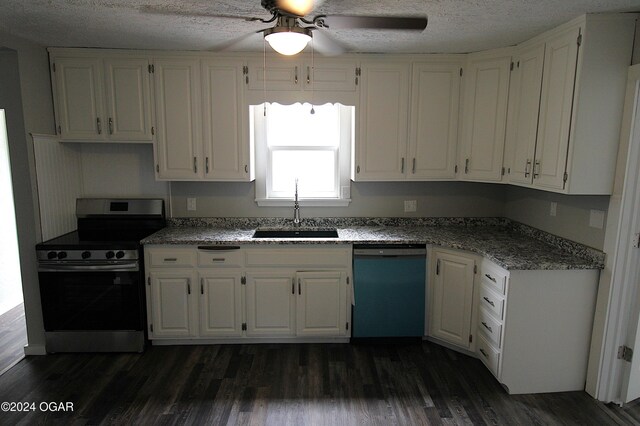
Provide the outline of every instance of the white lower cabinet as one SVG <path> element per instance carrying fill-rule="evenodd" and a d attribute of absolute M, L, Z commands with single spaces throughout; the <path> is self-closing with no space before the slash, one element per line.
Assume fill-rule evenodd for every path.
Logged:
<path fill-rule="evenodd" d="M 149 338 L 157 341 L 244 338 L 294 338 L 298 337 L 347 338 L 351 299 L 348 292 L 351 263 L 351 246 L 324 248 L 279 246 L 275 248 L 205 247 L 173 246 L 166 245 L 145 247 L 145 262 L 148 271 L 147 302 Z"/>

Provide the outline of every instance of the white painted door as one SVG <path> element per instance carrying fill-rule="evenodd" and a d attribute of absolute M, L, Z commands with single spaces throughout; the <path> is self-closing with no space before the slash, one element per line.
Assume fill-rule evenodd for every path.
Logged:
<path fill-rule="evenodd" d="M 467 257 L 446 252 L 434 251 L 435 268 L 432 272 L 431 303 L 430 335 L 460 347 L 465 348 L 470 348 L 471 321 L 474 281 L 474 260 Z"/>
<path fill-rule="evenodd" d="M 203 82 L 203 125 L 204 163 L 204 175 L 206 179 L 228 181 L 249 181 L 249 140 L 243 131 L 243 125 L 248 128 L 247 117 L 248 112 L 243 109 L 243 61 L 238 59 L 213 59 L 203 61 L 202 68 Z"/>
<path fill-rule="evenodd" d="M 159 179 L 191 180 L 201 177 L 203 173 L 203 164 L 201 152 L 201 136 L 200 117 L 201 113 L 200 90 L 200 63 L 199 59 L 182 58 L 172 59 L 155 59 L 155 70 L 154 74 L 157 129 L 156 154 L 156 171 Z"/>
<path fill-rule="evenodd" d="M 191 270 L 178 270 L 176 271 L 154 271 L 150 272 L 151 284 L 151 311 L 150 338 L 179 338 L 195 336 L 194 297 L 196 289 L 195 273 Z"/>
<path fill-rule="evenodd" d="M 514 68 L 511 78 L 509 94 L 509 107 L 507 127 L 506 145 L 505 149 L 506 155 L 505 163 L 507 170 L 509 183 L 526 184 L 532 184 L 532 172 L 535 150 L 537 133 L 545 47 L 544 42 L 530 47 L 518 54 L 514 60 Z"/>
<path fill-rule="evenodd" d="M 359 133 L 356 137 L 355 180 L 364 181 L 404 180 L 408 165 L 407 158 L 408 115 L 409 95 L 409 63 L 387 62 L 366 62 L 361 65 L 362 83 L 360 95 Z"/>
<path fill-rule="evenodd" d="M 556 190 L 565 188 L 564 174 L 566 170 L 568 146 L 570 133 L 578 51 L 578 37 L 580 33 L 580 28 L 574 28 L 547 41 L 546 45 L 540 106 L 540 113 L 538 127 L 538 137 L 533 170 L 533 184 L 537 187 Z"/>
<path fill-rule="evenodd" d="M 110 140 L 122 141 L 149 141 L 153 139 L 152 132 L 149 60 L 145 58 L 106 58 L 105 63 L 105 77 L 107 106 L 106 129 Z"/>
<path fill-rule="evenodd" d="M 409 142 L 409 161 L 408 178 L 413 179 L 455 179 L 456 154 L 461 71 L 462 67 L 461 63 L 441 64 L 417 63 L 413 65 L 412 76 L 411 111 L 411 130 Z"/>
<path fill-rule="evenodd" d="M 274 336 L 295 336 L 296 294 L 294 275 L 290 270 L 246 273 L 246 300 L 247 336 L 269 335 Z"/>
<path fill-rule="evenodd" d="M 296 302 L 297 310 L 296 322 L 297 326 L 297 335 L 316 336 L 344 336 L 346 332 L 346 307 L 346 274 L 339 271 L 333 272 L 300 272 L 296 274 L 298 298 Z"/>
<path fill-rule="evenodd" d="M 511 56 L 487 57 L 471 57 L 465 70 L 463 110 L 463 119 L 461 143 L 461 165 L 462 169 L 460 175 L 462 179 L 486 181 L 501 181 L 507 112 Z"/>
<path fill-rule="evenodd" d="M 104 120 L 102 84 L 102 63 L 100 59 L 94 58 L 61 58 L 53 59 L 56 94 L 56 105 L 58 132 L 63 140 L 104 140 L 107 136 Z"/>
<path fill-rule="evenodd" d="M 228 337 L 241 336 L 242 332 L 241 270 L 225 270 L 221 271 L 201 272 L 200 277 L 199 297 L 200 301 L 200 319 L 199 324 L 201 337 L 213 337 L 224 336 Z"/>

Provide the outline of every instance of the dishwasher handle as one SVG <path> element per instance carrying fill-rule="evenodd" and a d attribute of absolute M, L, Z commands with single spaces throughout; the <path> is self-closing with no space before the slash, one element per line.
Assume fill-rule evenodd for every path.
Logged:
<path fill-rule="evenodd" d="M 394 247 L 386 248 L 382 247 L 368 248 L 360 248 L 354 247 L 354 252 L 353 250 L 354 257 L 395 257 L 418 256 L 426 256 L 426 247 L 415 247 L 409 246 L 407 247 Z"/>

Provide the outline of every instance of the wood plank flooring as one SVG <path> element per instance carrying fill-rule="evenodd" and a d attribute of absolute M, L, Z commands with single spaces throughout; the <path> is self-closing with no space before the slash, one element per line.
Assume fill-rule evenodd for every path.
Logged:
<path fill-rule="evenodd" d="M 25 317 L 23 303 L 0 315 L 0 375 L 1 375 L 24 357 L 24 347 L 27 341 Z"/>
<path fill-rule="evenodd" d="M 455 424 L 494 425 L 583 425 L 640 424 L 640 404 L 631 404 L 624 409 L 599 403 L 583 392 L 509 396 L 478 360 L 452 351 L 432 343 L 425 342 L 405 345 L 341 344 L 283 344 L 150 347 L 144 354 L 60 354 L 27 358 L 0 377 L 0 401 L 36 403 L 36 410 L 27 412 L 0 412 L 0 424 L 94 424 L 331 425 L 451 425 Z M 73 412 L 42 412 L 40 402 L 73 402 Z"/>

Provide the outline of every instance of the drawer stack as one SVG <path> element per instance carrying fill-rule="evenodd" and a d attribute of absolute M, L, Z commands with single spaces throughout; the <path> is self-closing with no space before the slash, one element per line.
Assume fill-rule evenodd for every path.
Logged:
<path fill-rule="evenodd" d="M 481 275 L 481 281 L 479 293 L 479 303 L 477 333 L 478 337 L 477 350 L 478 356 L 496 377 L 499 377 L 500 365 L 503 343 L 503 328 L 506 304 L 507 272 L 496 266 L 485 262 L 482 266 Z"/>

